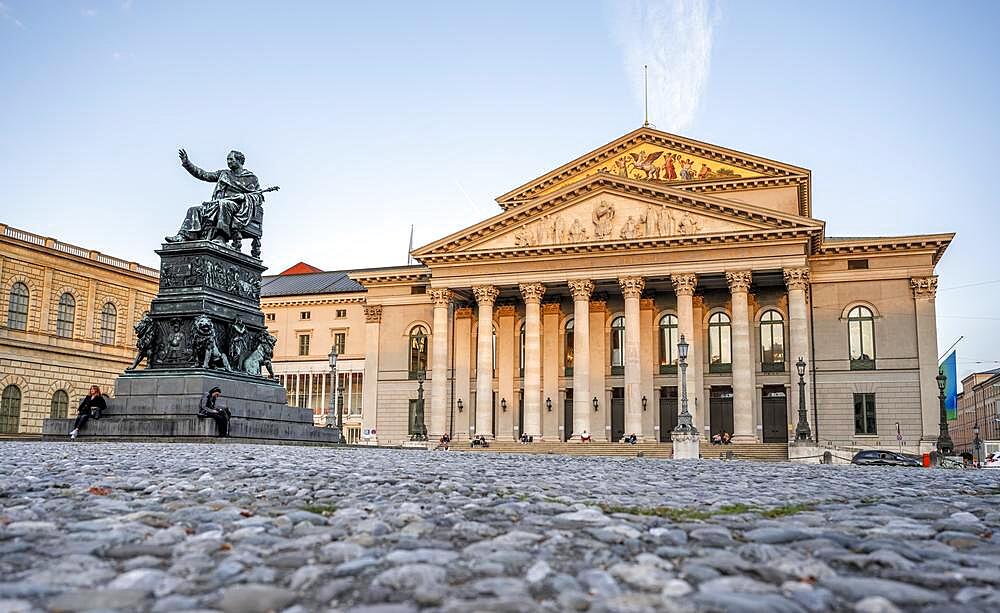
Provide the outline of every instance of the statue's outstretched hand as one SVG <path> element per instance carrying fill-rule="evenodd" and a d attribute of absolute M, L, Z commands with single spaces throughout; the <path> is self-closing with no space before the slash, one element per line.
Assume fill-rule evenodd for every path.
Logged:
<path fill-rule="evenodd" d="M 186 152 L 184 148 L 178 150 L 179 156 L 181 160 L 185 164 L 189 162 L 188 154 Z"/>

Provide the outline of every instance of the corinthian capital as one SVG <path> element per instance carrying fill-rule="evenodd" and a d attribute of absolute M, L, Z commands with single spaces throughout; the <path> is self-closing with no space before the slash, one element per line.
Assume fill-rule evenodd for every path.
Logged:
<path fill-rule="evenodd" d="M 752 281 L 752 275 L 751 271 L 736 271 L 734 272 L 726 272 L 726 277 L 732 294 L 733 293 L 741 292 L 745 293 L 748 292 Z"/>
<path fill-rule="evenodd" d="M 528 283 L 526 284 L 520 284 L 519 289 L 525 303 L 540 303 L 542 298 L 545 294 L 546 288 L 542 283 Z"/>
<path fill-rule="evenodd" d="M 697 275 L 693 273 L 680 273 L 678 274 L 673 274 L 670 276 L 674 289 L 675 293 L 679 296 L 683 295 L 687 296 L 691 296 L 694 294 L 697 284 Z"/>
<path fill-rule="evenodd" d="M 452 291 L 447 289 L 431 289 L 428 293 L 432 302 L 435 307 L 448 307 L 454 296 Z"/>
<path fill-rule="evenodd" d="M 645 281 L 643 277 L 635 276 L 625 276 L 618 279 L 623 295 L 627 298 L 639 298 L 645 286 Z"/>
<path fill-rule="evenodd" d="M 383 309 L 382 305 L 366 305 L 363 307 L 366 323 L 380 323 Z"/>
<path fill-rule="evenodd" d="M 587 279 L 575 279 L 567 281 L 575 300 L 589 300 L 594 288 L 594 285 L 592 281 Z"/>
<path fill-rule="evenodd" d="M 910 278 L 910 285 L 915 299 L 920 299 L 933 300 L 936 296 L 938 281 L 937 276 L 929 276 L 931 277 Z"/>
<path fill-rule="evenodd" d="M 479 285 L 471 287 L 477 303 L 481 306 L 489 306 L 494 303 L 499 294 L 499 291 L 496 287 L 488 285 Z"/>
<path fill-rule="evenodd" d="M 785 283 L 789 290 L 804 290 L 808 287 L 810 279 L 809 269 L 804 267 L 799 268 L 788 268 L 783 271 Z"/>

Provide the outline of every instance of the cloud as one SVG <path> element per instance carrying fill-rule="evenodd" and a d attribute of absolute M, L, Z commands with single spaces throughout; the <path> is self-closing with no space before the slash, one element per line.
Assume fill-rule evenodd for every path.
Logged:
<path fill-rule="evenodd" d="M 615 3 L 616 37 L 622 49 L 625 68 L 631 79 L 633 91 L 640 103 L 644 100 L 642 65 L 649 66 L 649 120 L 663 130 L 676 132 L 689 128 L 695 119 L 709 74 L 714 30 L 720 12 L 712 0 L 621 0 Z"/>
<path fill-rule="evenodd" d="M 10 14 L 10 7 L 3 2 L 0 2 L 0 19 L 13 23 L 17 27 L 21 29 L 25 28 L 24 24 L 17 18 Z"/>
<path fill-rule="evenodd" d="M 87 8 L 85 9 L 81 9 L 81 15 L 85 17 L 95 17 L 99 11 L 93 8 Z"/>

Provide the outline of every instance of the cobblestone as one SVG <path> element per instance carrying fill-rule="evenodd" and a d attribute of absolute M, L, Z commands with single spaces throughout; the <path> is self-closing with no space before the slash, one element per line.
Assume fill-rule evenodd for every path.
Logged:
<path fill-rule="evenodd" d="M 987 610 L 1000 606 L 1000 475 L 990 472 L 723 462 L 677 462 L 658 460 L 288 447 L 0 442 L 0 611 L 95 610 L 180 611 L 528 611 L 898 611 Z"/>

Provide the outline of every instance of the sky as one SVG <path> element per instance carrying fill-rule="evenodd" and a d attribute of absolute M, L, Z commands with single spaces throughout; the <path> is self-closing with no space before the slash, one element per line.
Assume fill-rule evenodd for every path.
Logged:
<path fill-rule="evenodd" d="M 239 148 L 263 184 L 282 186 L 267 202 L 263 258 L 273 273 L 302 260 L 327 270 L 405 264 L 411 223 L 417 247 L 500 212 L 495 197 L 642 125 L 642 64 L 649 65 L 649 120 L 660 129 L 812 169 L 814 214 L 832 236 L 958 233 L 939 266 L 938 331 L 941 352 L 959 337 L 959 374 L 1000 366 L 1000 271 L 996 264 L 1000 219 L 993 174 L 1000 171 L 1000 1 L 969 1 L 952 8 L 929 2 L 732 2 L 703 0 L 586 2 L 220 2 L 117 0 L 0 0 L 0 222 L 151 266 L 164 235 L 173 234 L 186 208 L 208 198 L 212 186 L 191 179 L 178 164 L 177 149 L 183 147 L 202 168 L 224 168 L 227 151 Z"/>

